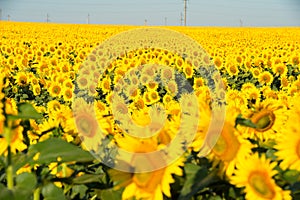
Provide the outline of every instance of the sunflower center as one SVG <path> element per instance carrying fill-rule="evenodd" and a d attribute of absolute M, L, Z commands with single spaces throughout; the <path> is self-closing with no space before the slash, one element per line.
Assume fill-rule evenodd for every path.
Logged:
<path fill-rule="evenodd" d="M 137 173 L 134 173 L 133 180 L 138 187 L 142 188 L 148 192 L 152 193 L 155 189 L 160 183 L 164 173 L 164 169 L 154 170 L 152 169 L 155 169 L 157 165 L 157 160 L 154 159 L 156 158 L 152 158 L 153 156 L 137 154 L 133 159 L 132 162 L 133 166 L 135 166 L 135 172 Z M 139 171 L 149 171 L 140 173 Z"/>
<path fill-rule="evenodd" d="M 79 116 L 81 117 L 77 117 L 76 120 L 79 131 L 82 135 L 89 137 L 93 137 L 95 135 L 96 131 L 96 126 L 94 120 L 89 116 Z"/>
<path fill-rule="evenodd" d="M 221 135 L 218 140 L 213 149 L 213 152 L 217 155 L 220 160 L 226 161 L 230 161 L 234 159 L 240 147 L 240 144 L 237 138 L 234 134 L 234 127 L 227 123 L 226 122 L 222 131 Z"/>
<path fill-rule="evenodd" d="M 248 180 L 249 180 L 249 183 L 252 188 L 256 193 L 257 194 L 263 198 L 268 199 L 273 199 L 275 195 L 275 192 L 273 187 L 267 175 L 263 172 L 256 171 L 251 173 Z"/>
<path fill-rule="evenodd" d="M 137 173 L 134 175 L 134 179 L 136 184 L 141 187 L 144 187 L 149 183 L 153 176 L 153 173 L 152 172 L 148 172 L 146 173 Z"/>
<path fill-rule="evenodd" d="M 256 126 L 256 130 L 262 132 L 268 130 L 274 125 L 275 119 L 276 118 L 273 112 L 269 111 L 263 111 L 256 114 L 252 117 L 252 121 Z"/>

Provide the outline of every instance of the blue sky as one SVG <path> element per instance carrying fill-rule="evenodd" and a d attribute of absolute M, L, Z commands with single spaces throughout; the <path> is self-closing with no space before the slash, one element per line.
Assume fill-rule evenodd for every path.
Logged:
<path fill-rule="evenodd" d="M 0 0 L 0 8 L 2 11 L 2 20 L 7 20 L 9 14 L 12 21 L 18 21 L 45 22 L 47 13 L 51 22 L 62 23 L 87 23 L 88 13 L 90 16 L 90 23 L 97 24 L 124 24 L 143 25 L 146 18 L 148 25 L 164 25 L 166 21 L 168 25 L 181 25 L 180 16 L 183 11 L 184 4 L 183 0 L 84 0 L 86 1 L 78 0 Z M 187 25 L 192 26 L 240 26 L 240 20 L 244 26 L 300 26 L 300 0 L 204 0 L 188 0 L 187 17 Z"/>

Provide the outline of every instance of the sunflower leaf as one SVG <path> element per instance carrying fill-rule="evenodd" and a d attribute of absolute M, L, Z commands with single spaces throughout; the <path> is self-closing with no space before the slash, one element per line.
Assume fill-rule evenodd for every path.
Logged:
<path fill-rule="evenodd" d="M 257 128 L 256 124 L 255 124 L 249 119 L 247 119 L 243 118 L 241 114 L 239 115 L 238 115 L 235 121 L 235 127 L 237 127 L 237 125 L 240 125 L 253 128 Z"/>
<path fill-rule="evenodd" d="M 207 168 L 199 166 L 194 164 L 189 163 L 185 165 L 184 169 L 186 177 L 186 180 L 184 184 L 180 194 L 179 199 L 189 199 L 199 191 L 213 183 L 217 181 L 218 181 L 218 179 L 215 172 L 209 172 Z"/>
<path fill-rule="evenodd" d="M 62 189 L 57 187 L 52 183 L 49 183 L 43 187 L 42 190 L 42 195 L 44 196 L 44 200 L 63 200 L 67 199 L 65 197 Z"/>
<path fill-rule="evenodd" d="M 88 152 L 83 150 L 79 147 L 63 140 L 58 138 L 50 138 L 50 139 L 40 142 L 29 147 L 29 149 L 28 153 L 29 153 L 28 157 L 33 157 L 31 156 L 37 155 L 37 159 L 31 159 L 29 162 L 32 164 L 48 164 L 52 162 L 57 162 L 58 160 L 62 162 L 69 162 L 73 161 L 80 162 L 90 162 L 94 160 L 94 157 Z"/>
<path fill-rule="evenodd" d="M 12 120 L 21 119 L 42 119 L 42 114 L 38 113 L 33 106 L 29 103 L 23 102 L 25 103 L 21 103 L 17 104 L 18 110 L 18 115 L 8 115 L 8 118 Z"/>

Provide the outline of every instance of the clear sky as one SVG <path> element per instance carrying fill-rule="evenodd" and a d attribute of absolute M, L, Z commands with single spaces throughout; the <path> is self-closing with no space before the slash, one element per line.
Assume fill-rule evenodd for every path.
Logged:
<path fill-rule="evenodd" d="M 87 0 L 0 0 L 1 16 L 2 20 L 7 20 L 9 14 L 12 21 L 45 22 L 48 14 L 50 22 L 61 23 L 87 23 L 88 15 L 89 14 L 90 23 L 95 24 L 122 24 L 143 25 L 146 19 L 148 25 L 176 25 L 181 25 L 181 13 L 184 13 L 184 0 Z M 300 0 L 188 0 L 187 7 L 187 26 L 240 26 L 241 22 L 245 26 L 300 26 Z"/>

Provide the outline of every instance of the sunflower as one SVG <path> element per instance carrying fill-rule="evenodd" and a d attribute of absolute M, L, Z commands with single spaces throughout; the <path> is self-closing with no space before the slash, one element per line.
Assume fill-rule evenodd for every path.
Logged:
<path fill-rule="evenodd" d="M 275 75 L 275 76 L 279 76 L 281 77 L 286 76 L 287 72 L 288 72 L 288 68 L 283 64 L 277 64 L 273 66 L 272 65 L 272 70 Z"/>
<path fill-rule="evenodd" d="M 178 91 L 178 86 L 176 82 L 177 81 L 171 80 L 167 83 L 166 87 L 167 93 L 168 91 L 170 95 L 175 96 L 177 95 Z"/>
<path fill-rule="evenodd" d="M 15 77 L 16 83 L 18 86 L 24 86 L 28 84 L 29 82 L 29 80 L 27 74 L 24 72 L 18 72 Z"/>
<path fill-rule="evenodd" d="M 73 93 L 72 89 L 68 88 L 63 88 L 62 95 L 63 93 L 63 98 L 65 102 L 69 102 L 73 100 Z"/>
<path fill-rule="evenodd" d="M 36 96 L 40 95 L 41 91 L 41 87 L 38 85 L 34 85 L 33 87 L 32 85 L 32 90 L 34 95 Z"/>
<path fill-rule="evenodd" d="M 280 84 L 281 82 L 280 88 L 283 89 L 283 90 L 288 88 L 290 84 L 290 82 L 286 76 L 282 76 L 280 79 Z"/>
<path fill-rule="evenodd" d="M 273 81 L 274 78 L 273 77 L 271 73 L 267 71 L 265 71 L 261 73 L 258 77 L 259 82 L 262 84 L 271 85 Z"/>
<path fill-rule="evenodd" d="M 205 82 L 203 78 L 202 77 L 196 78 L 198 77 L 194 77 L 194 80 L 193 89 L 196 90 L 200 88 L 205 85 Z"/>
<path fill-rule="evenodd" d="M 175 181 L 172 175 L 176 175 L 181 176 L 183 175 L 181 167 L 183 166 L 184 158 L 181 157 L 172 163 L 164 167 L 159 169 L 155 169 L 156 165 L 160 165 L 161 163 L 158 164 L 157 161 L 146 154 L 144 157 L 139 156 L 135 159 L 132 159 L 132 163 L 136 165 L 134 169 L 141 169 L 146 168 L 153 169 L 148 172 L 123 172 L 112 169 L 109 172 L 110 176 L 114 182 L 118 183 L 120 184 L 115 184 L 114 188 L 118 189 L 121 187 L 125 187 L 125 188 L 122 194 L 122 199 L 129 199 L 133 198 L 140 199 L 144 199 L 163 200 L 164 196 L 171 197 L 170 184 Z M 117 135 L 116 140 L 117 144 L 123 149 L 130 152 L 143 153 L 152 152 L 162 148 L 157 145 L 157 141 L 153 139 L 142 140 L 131 137 L 125 135 L 124 137 Z M 129 163 L 125 163 L 129 168 L 133 168 Z"/>
<path fill-rule="evenodd" d="M 226 113 L 226 118 L 221 134 L 213 148 L 209 157 L 213 161 L 213 165 L 220 164 L 221 173 L 225 172 L 225 175 L 230 176 L 232 175 L 235 167 L 241 158 L 246 157 L 250 155 L 252 146 L 250 142 L 242 138 L 234 127 L 234 122 L 237 115 L 238 114 L 237 109 L 231 108 L 231 111 Z"/>
<path fill-rule="evenodd" d="M 1 154 L 6 153 L 8 145 L 10 145 L 11 149 L 11 152 L 15 153 L 18 151 L 22 151 L 28 147 L 23 143 L 23 136 L 22 131 L 23 133 L 23 128 L 20 124 L 20 120 L 15 120 L 17 121 L 9 122 L 9 127 L 4 127 L 4 138 L 0 138 L 0 155 L 3 155 Z"/>
<path fill-rule="evenodd" d="M 82 99 L 76 99 L 73 103 L 73 109 L 74 119 L 77 129 L 77 131 L 83 142 L 83 147 L 86 149 L 93 150 L 97 150 L 100 143 L 104 136 L 99 126 L 97 119 L 96 114 L 93 108 L 92 104 L 89 104 Z"/>
<path fill-rule="evenodd" d="M 169 67 L 165 67 L 161 69 L 161 75 L 162 81 L 166 82 L 170 80 L 174 80 L 175 78 L 175 74 L 173 69 Z"/>
<path fill-rule="evenodd" d="M 238 66 L 233 63 L 234 62 L 229 62 L 228 64 L 227 62 L 226 69 L 227 71 L 230 76 L 234 76 L 238 75 L 239 71 L 239 70 Z"/>
<path fill-rule="evenodd" d="M 53 82 L 52 84 L 51 82 L 50 89 L 49 87 L 48 91 L 52 97 L 59 97 L 61 94 L 62 89 L 61 85 L 55 82 Z"/>
<path fill-rule="evenodd" d="M 296 105 L 292 110 L 289 115 L 290 116 L 288 122 L 286 126 L 282 131 L 282 136 L 277 139 L 277 143 L 275 147 L 278 151 L 276 154 L 278 160 L 282 160 L 281 164 L 280 165 L 284 170 L 288 168 L 293 169 L 300 171 L 300 133 L 299 135 L 300 130 L 299 126 L 300 114 L 300 110 Z"/>
<path fill-rule="evenodd" d="M 257 138 L 263 141 L 271 139 L 275 139 L 277 137 L 281 134 L 281 130 L 285 123 L 287 119 L 286 107 L 285 107 L 277 101 L 272 99 L 266 99 L 256 104 L 253 109 L 249 109 L 245 111 L 246 118 L 250 119 L 255 126 L 255 128 L 247 127 L 241 127 L 244 135 L 253 138 Z"/>
<path fill-rule="evenodd" d="M 261 70 L 259 68 L 255 67 L 256 68 L 251 68 L 250 70 L 254 78 L 259 78 L 259 76 L 261 72 Z"/>
<path fill-rule="evenodd" d="M 247 98 L 241 91 L 230 89 L 229 88 L 226 94 L 226 102 L 236 108 L 239 108 L 241 110 L 247 110 L 247 102 L 248 102 Z"/>
<path fill-rule="evenodd" d="M 271 163 L 270 160 L 266 159 L 265 154 L 260 157 L 257 153 L 253 155 L 245 158 L 244 158 L 237 164 L 236 169 L 233 176 L 230 177 L 230 182 L 238 187 L 245 188 L 246 198 L 247 200 L 251 200 L 255 199 L 260 200 L 280 200 L 291 199 L 290 191 L 285 191 L 281 189 L 278 185 L 276 185 L 275 181 L 272 177 L 278 173 L 274 169 L 278 163 L 275 162 Z"/>
<path fill-rule="evenodd" d="M 220 70 L 223 66 L 223 61 L 221 57 L 218 56 L 214 58 L 214 64 L 217 68 L 218 69 Z"/>
<path fill-rule="evenodd" d="M 111 82 L 110 78 L 106 77 L 102 79 L 99 83 L 98 87 L 101 88 L 101 89 L 105 95 L 106 94 L 109 93 L 111 90 Z"/>
<path fill-rule="evenodd" d="M 184 73 L 186 78 L 189 79 L 187 78 L 192 78 L 194 73 L 194 71 L 192 70 L 194 70 L 192 66 L 188 64 L 185 64 L 183 67 L 183 73 Z"/>

